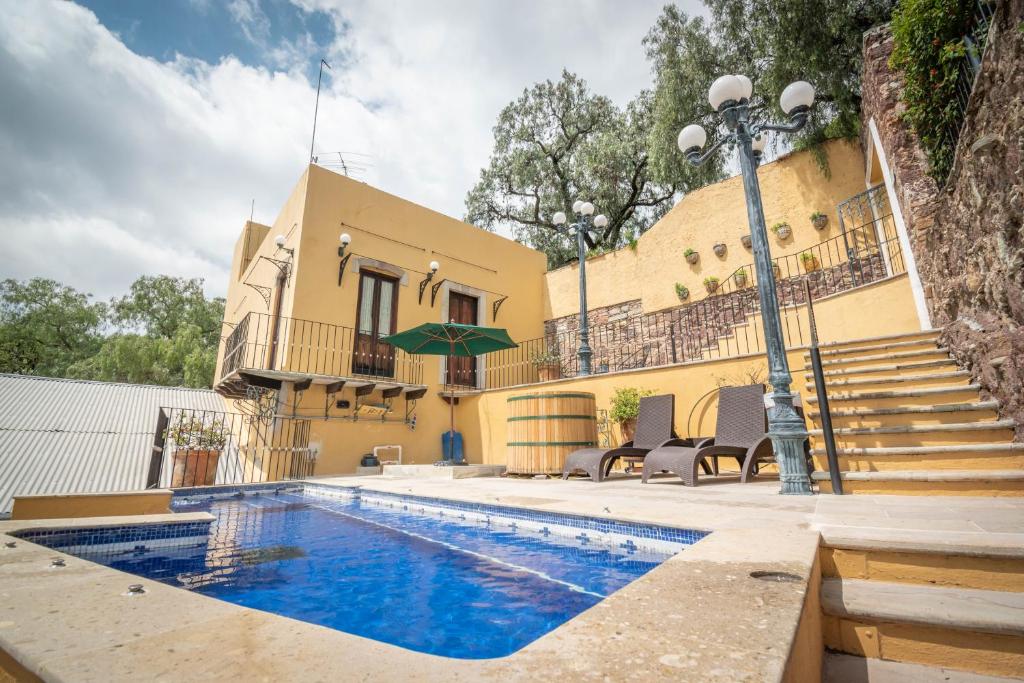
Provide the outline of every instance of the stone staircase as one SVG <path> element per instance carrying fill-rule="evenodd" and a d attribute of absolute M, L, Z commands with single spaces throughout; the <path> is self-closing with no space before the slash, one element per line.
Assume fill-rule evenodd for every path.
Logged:
<path fill-rule="evenodd" d="M 822 538 L 819 558 L 822 574 L 821 595 L 824 641 L 826 648 L 825 680 L 845 683 L 901 681 L 950 681 L 979 683 L 1024 675 L 1024 533 L 1024 501 L 1013 499 L 822 496 L 814 516 Z"/>
<path fill-rule="evenodd" d="M 820 347 L 844 492 L 914 495 L 1024 496 L 1024 443 L 1014 442 L 1015 421 L 998 417 L 999 402 L 980 398 L 979 385 L 971 383 L 969 373 L 958 368 L 945 349 L 938 346 L 938 331 L 926 332 L 824 345 Z M 815 470 L 813 477 L 822 492 L 832 492 L 809 354 L 805 354 L 805 389 Z"/>

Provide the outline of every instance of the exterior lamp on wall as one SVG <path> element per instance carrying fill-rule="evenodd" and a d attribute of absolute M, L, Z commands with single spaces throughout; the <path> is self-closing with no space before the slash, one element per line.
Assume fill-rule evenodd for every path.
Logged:
<path fill-rule="evenodd" d="M 727 75 L 716 79 L 709 89 L 708 102 L 721 118 L 727 131 L 720 140 L 702 154 L 708 136 L 702 127 L 692 124 L 685 127 L 678 136 L 678 147 L 693 165 L 703 164 L 728 141 L 736 144 L 742 176 L 755 263 L 756 277 L 769 366 L 769 380 L 772 385 L 771 406 L 768 410 L 769 431 L 780 472 L 782 494 L 810 494 L 810 480 L 807 473 L 803 445 L 808 436 L 803 419 L 796 412 L 790 387 L 791 379 L 782 333 L 775 279 L 768 243 L 757 169 L 765 145 L 764 132 L 794 133 L 805 127 L 814 98 L 814 87 L 804 81 L 794 82 L 784 89 L 779 100 L 781 109 L 789 118 L 789 124 L 775 124 L 755 121 L 751 119 L 750 100 L 753 90 L 750 79 L 741 75 Z"/>
<path fill-rule="evenodd" d="M 419 303 L 421 304 L 425 290 L 427 286 L 439 269 L 439 264 L 436 260 L 432 260 L 429 264 L 429 271 L 426 275 L 425 279 L 420 282 L 419 287 Z M 442 281 L 437 284 L 443 283 L 443 279 Z M 432 297 L 432 305 L 433 303 L 433 295 Z"/>
<path fill-rule="evenodd" d="M 342 233 L 340 236 L 340 245 L 338 249 L 338 255 L 340 259 L 338 278 L 338 286 L 341 286 L 344 271 L 351 254 L 346 254 L 346 250 L 352 239 L 348 233 Z"/>
<path fill-rule="evenodd" d="M 291 255 L 295 254 L 294 253 L 294 249 L 285 248 L 286 241 L 286 237 L 280 234 L 275 237 L 274 243 L 278 249 L 286 252 Z"/>
<path fill-rule="evenodd" d="M 590 235 L 593 241 L 595 234 L 588 228 L 591 224 L 597 228 L 605 228 L 608 223 L 608 218 L 602 214 L 590 219 L 596 209 L 592 203 L 578 200 L 572 204 L 572 210 L 577 216 L 577 222 L 569 226 L 569 235 L 576 237 L 579 263 L 579 298 L 580 302 L 579 325 L 579 346 L 577 354 L 579 358 L 579 375 L 591 375 L 591 360 L 593 353 L 589 343 L 589 323 L 587 317 L 586 271 L 586 235 Z M 558 211 L 553 215 L 552 220 L 555 225 L 563 225 L 568 221 L 565 212 Z"/>

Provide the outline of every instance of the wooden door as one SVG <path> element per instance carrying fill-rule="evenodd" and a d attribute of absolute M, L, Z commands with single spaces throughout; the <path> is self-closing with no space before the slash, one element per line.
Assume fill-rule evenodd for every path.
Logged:
<path fill-rule="evenodd" d="M 356 316 L 355 346 L 352 367 L 353 374 L 370 375 L 377 377 L 394 377 L 395 349 L 389 344 L 380 341 L 380 338 L 394 333 L 397 319 L 397 297 L 398 283 L 396 279 L 377 273 L 362 271 L 360 275 L 359 291 Z"/>
<path fill-rule="evenodd" d="M 449 292 L 449 321 L 462 324 L 477 325 L 477 297 L 455 292 Z M 472 387 L 477 387 L 476 371 L 477 361 L 476 357 L 456 357 L 449 360 L 447 381 L 449 385 Z"/>

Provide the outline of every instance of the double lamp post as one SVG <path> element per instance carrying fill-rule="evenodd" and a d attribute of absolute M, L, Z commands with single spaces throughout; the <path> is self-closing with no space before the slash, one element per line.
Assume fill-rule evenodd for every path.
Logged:
<path fill-rule="evenodd" d="M 803 420 L 796 411 L 791 390 L 791 376 L 783 339 L 778 299 L 759 185 L 756 171 L 765 143 L 762 132 L 794 133 L 805 127 L 814 98 L 814 88 L 805 81 L 794 82 L 785 88 L 780 97 L 781 110 L 791 119 L 787 124 L 759 123 L 751 120 L 750 99 L 754 89 L 750 79 L 742 75 L 726 75 L 717 79 L 709 89 L 708 101 L 726 126 L 727 133 L 702 155 L 707 138 L 706 130 L 695 124 L 686 126 L 679 134 L 678 145 L 690 163 L 696 166 L 703 164 L 728 142 L 734 144 L 737 149 L 743 181 L 769 369 L 769 380 L 774 391 L 769 395 L 768 430 L 780 472 L 781 494 L 811 494 L 803 445 L 808 436 Z M 579 218 L 574 226 L 579 254 L 580 286 L 580 374 L 590 374 L 591 349 L 589 345 L 587 314 L 584 235 L 589 217 L 594 211 L 593 204 L 577 201 L 572 208 Z M 559 212 L 552 217 L 557 226 L 566 223 L 566 214 Z M 593 220 L 594 227 L 604 227 L 608 221 L 603 215 Z"/>

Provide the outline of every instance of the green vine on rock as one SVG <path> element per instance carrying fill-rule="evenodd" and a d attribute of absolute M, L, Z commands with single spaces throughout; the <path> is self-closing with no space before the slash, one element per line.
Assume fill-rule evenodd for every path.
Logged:
<path fill-rule="evenodd" d="M 941 186 L 952 168 L 961 113 L 956 91 L 958 75 L 965 52 L 964 37 L 970 27 L 973 3 L 962 0 L 901 0 L 895 10 L 891 24 L 894 41 L 894 47 L 889 64 L 893 70 L 901 72 L 904 82 L 900 97 L 906 108 L 902 116 L 918 135 L 929 159 L 929 173 Z"/>

